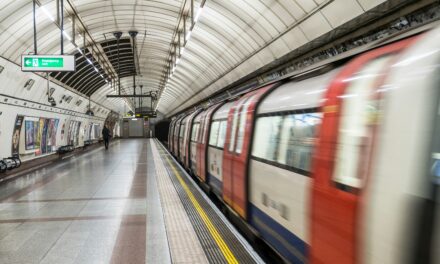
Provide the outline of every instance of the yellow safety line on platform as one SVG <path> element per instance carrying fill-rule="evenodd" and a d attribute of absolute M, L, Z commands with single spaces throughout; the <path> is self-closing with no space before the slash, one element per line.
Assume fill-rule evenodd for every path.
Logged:
<path fill-rule="evenodd" d="M 199 214 L 207 228 L 222 252 L 228 263 L 235 264 L 239 263 L 215 227 L 200 205 L 187 185 L 180 174 L 172 163 L 166 155 L 166 159 L 179 181 Z"/>

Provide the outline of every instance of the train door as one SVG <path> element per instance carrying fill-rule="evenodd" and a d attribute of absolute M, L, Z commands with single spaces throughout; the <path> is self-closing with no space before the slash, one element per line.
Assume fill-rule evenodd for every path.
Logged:
<path fill-rule="evenodd" d="M 183 117 L 181 117 L 176 120 L 174 129 L 173 150 L 173 154 L 177 157 L 178 157 L 179 151 L 179 141 L 180 125 Z"/>
<path fill-rule="evenodd" d="M 194 142 L 195 139 L 193 138 L 196 134 L 196 131 L 193 131 L 193 126 L 194 120 L 196 117 L 200 112 L 201 111 L 197 111 L 188 116 L 188 117 L 185 129 L 184 140 L 184 147 L 183 145 L 184 154 L 182 158 L 182 161 L 186 169 L 190 169 L 191 163 L 190 165 L 191 157 L 191 148 L 192 146 L 191 141 L 192 137 Z"/>
<path fill-rule="evenodd" d="M 197 176 L 202 182 L 206 182 L 207 176 L 207 169 L 206 165 L 207 159 L 208 142 L 210 131 L 210 125 L 213 114 L 219 109 L 219 107 L 223 105 L 223 102 L 218 104 L 214 105 L 207 109 L 207 111 L 202 113 L 200 128 L 199 138 L 200 136 L 199 142 L 197 146 L 198 150 L 197 151 Z"/>
<path fill-rule="evenodd" d="M 377 91 L 385 77 L 387 70 L 395 58 L 395 54 L 407 46 L 409 42 L 405 41 L 372 51 L 352 61 L 344 68 L 330 85 L 323 108 L 323 121 L 313 168 L 313 176 L 311 226 L 311 246 L 310 255 L 312 263 L 357 263 L 359 232 L 356 232 L 360 225 L 359 218 L 361 193 L 365 188 L 370 170 L 370 163 L 373 151 L 373 143 L 380 114 L 380 100 Z"/>
<path fill-rule="evenodd" d="M 202 123 L 202 119 L 204 118 L 205 111 L 202 111 L 201 113 L 194 118 L 193 124 L 191 129 L 190 152 L 190 169 L 194 175 L 198 177 L 198 168 L 200 165 L 198 162 L 198 156 L 200 141 L 201 135 L 200 137 Z"/>
<path fill-rule="evenodd" d="M 205 157 L 205 145 L 206 139 L 205 141 L 206 129 L 206 116 L 207 116 L 210 109 L 209 107 L 205 112 L 201 113 L 199 131 L 198 135 L 199 137 L 197 141 L 196 162 L 197 165 L 194 172 L 199 179 L 203 182 L 207 181 L 206 180 L 206 175 L 204 172 L 205 168 L 205 164 L 206 164 L 204 159 Z"/>
<path fill-rule="evenodd" d="M 184 161 L 185 152 L 186 138 L 186 129 L 188 125 L 189 116 L 187 116 L 183 118 L 180 125 L 179 138 L 179 150 L 178 159 L 182 164 Z"/>
<path fill-rule="evenodd" d="M 274 87 L 274 84 L 265 87 L 249 93 L 245 95 L 235 103 L 229 112 L 226 139 L 223 155 L 223 200 L 235 210 L 242 218 L 246 219 L 247 215 L 247 202 L 248 198 L 247 181 L 247 176 L 251 138 L 254 126 L 255 111 L 258 103 L 265 94 Z"/>
<path fill-rule="evenodd" d="M 175 119 L 171 121 L 169 129 L 168 140 L 168 148 L 172 153 L 173 145 L 173 135 L 174 129 Z"/>

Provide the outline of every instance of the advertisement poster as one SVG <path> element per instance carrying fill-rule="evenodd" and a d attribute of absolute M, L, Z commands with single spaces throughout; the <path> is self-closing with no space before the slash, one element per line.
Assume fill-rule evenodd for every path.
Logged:
<path fill-rule="evenodd" d="M 33 149 L 37 149 L 39 148 L 39 144 L 37 147 L 37 142 L 41 142 L 41 135 L 39 135 L 40 131 L 40 122 L 38 121 L 33 121 L 33 127 L 34 131 L 33 135 L 34 139 L 34 144 Z"/>
<path fill-rule="evenodd" d="M 75 136 L 75 140 L 74 145 L 77 146 L 79 145 L 79 141 L 80 131 L 81 122 L 76 122 Z"/>
<path fill-rule="evenodd" d="M 26 120 L 25 123 L 25 148 L 26 150 L 30 150 L 34 149 L 34 143 L 35 145 L 34 138 L 34 121 Z"/>
<path fill-rule="evenodd" d="M 87 136 L 88 134 L 88 140 L 92 140 L 93 138 L 92 131 L 93 127 L 93 123 L 90 123 L 88 127 Z"/>
<path fill-rule="evenodd" d="M 18 115 L 17 115 L 14 128 L 12 139 L 12 144 L 11 155 L 14 156 L 18 156 L 19 154 L 19 147 L 20 137 L 20 133 L 24 118 L 24 116 Z"/>
<path fill-rule="evenodd" d="M 65 123 L 63 123 L 61 129 L 61 141 L 65 140 L 64 139 L 65 131 Z"/>
<path fill-rule="evenodd" d="M 67 145 L 71 145 L 72 143 L 72 132 L 74 131 L 72 131 L 74 123 L 74 121 L 70 121 L 69 124 L 67 132 Z"/>
<path fill-rule="evenodd" d="M 52 120 L 54 121 L 54 125 L 53 126 L 51 138 L 52 146 L 52 151 L 55 151 L 56 149 L 56 144 L 57 144 L 56 140 L 57 130 L 59 123 L 59 119 L 54 119 L 56 120 Z"/>
<path fill-rule="evenodd" d="M 44 119 L 40 118 L 40 120 L 36 122 L 39 122 L 38 127 L 38 133 L 36 134 L 35 143 L 34 149 L 41 149 L 41 142 L 43 130 L 44 123 Z"/>
<path fill-rule="evenodd" d="M 43 124 L 41 124 L 41 119 L 40 120 L 40 126 L 43 125 L 42 133 L 41 144 L 41 152 L 43 153 L 47 153 L 47 133 L 49 121 L 48 119 L 42 119 L 43 120 Z"/>
<path fill-rule="evenodd" d="M 54 119 L 48 119 L 47 131 L 46 136 L 46 152 L 48 153 L 52 151 L 52 138 L 51 140 L 53 125 Z"/>
<path fill-rule="evenodd" d="M 101 132 L 100 125 L 96 124 L 94 124 L 94 137 L 95 139 L 99 139 L 101 136 Z"/>

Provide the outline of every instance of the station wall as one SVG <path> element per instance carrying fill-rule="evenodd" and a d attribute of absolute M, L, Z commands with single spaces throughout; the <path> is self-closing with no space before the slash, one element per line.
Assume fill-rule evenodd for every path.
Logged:
<path fill-rule="evenodd" d="M 11 156 L 14 150 L 18 150 L 21 159 L 26 160 L 52 153 L 60 146 L 72 144 L 76 147 L 84 146 L 84 141 L 91 139 L 96 139 L 100 137 L 102 127 L 107 117 L 112 111 L 108 108 L 91 101 L 90 105 L 96 116 L 85 115 L 89 102 L 87 98 L 50 81 L 49 88 L 57 105 L 52 107 L 48 101 L 46 79 L 36 74 L 22 72 L 19 66 L 0 57 L 0 66 L 4 68 L 0 74 L 0 159 Z M 17 132 L 16 121 L 21 121 L 21 129 Z M 34 127 L 34 133 L 30 132 Z"/>

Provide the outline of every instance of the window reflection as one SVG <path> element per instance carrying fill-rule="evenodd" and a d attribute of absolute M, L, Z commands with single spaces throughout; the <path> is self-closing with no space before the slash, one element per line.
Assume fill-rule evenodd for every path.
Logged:
<path fill-rule="evenodd" d="M 256 134 L 254 139 L 253 152 L 253 156 L 265 160 L 275 162 L 286 167 L 298 170 L 300 172 L 310 172 L 310 167 L 313 149 L 316 143 L 317 127 L 321 123 L 322 113 L 312 112 L 310 113 L 300 113 L 288 114 L 264 117 L 257 118 Z"/>

